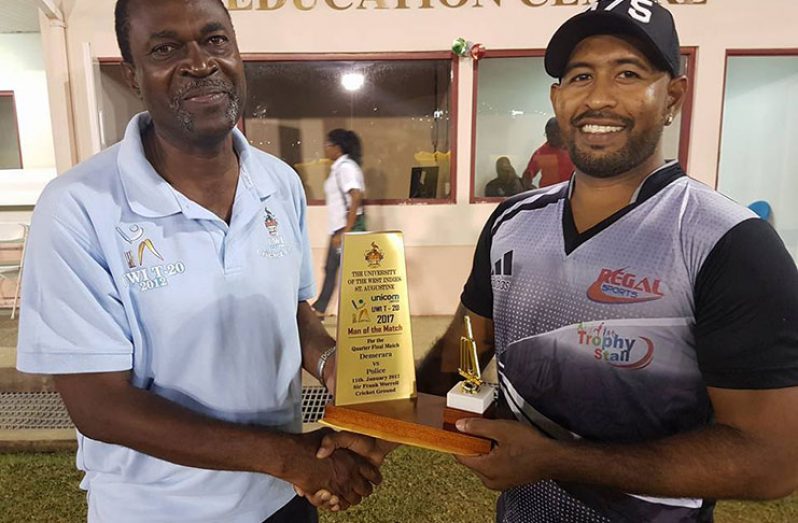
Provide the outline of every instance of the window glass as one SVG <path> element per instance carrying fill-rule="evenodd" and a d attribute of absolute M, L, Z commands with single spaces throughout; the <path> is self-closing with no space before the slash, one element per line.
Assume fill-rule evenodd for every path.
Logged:
<path fill-rule="evenodd" d="M 794 202 L 798 189 L 798 150 L 795 146 L 798 136 L 798 100 L 795 95 L 798 91 L 798 56 L 730 56 L 728 60 L 724 104 L 718 190 L 744 205 L 750 205 L 774 225 L 794 258 L 798 258 L 798 207 Z"/>
<path fill-rule="evenodd" d="M 543 57 L 485 57 L 478 62 L 475 126 L 474 197 L 509 197 L 524 188 L 546 186 L 568 179 L 572 166 L 566 152 L 547 145 L 546 124 L 554 115 L 549 96 L 552 79 L 545 71 Z M 679 157 L 682 120 L 681 113 L 665 131 L 664 148 L 667 159 Z M 683 66 L 687 67 L 687 58 L 683 55 Z"/>
<path fill-rule="evenodd" d="M 10 93 L 0 93 L 0 169 L 22 169 L 22 161 L 20 149 L 17 118 L 14 95 Z"/>
<path fill-rule="evenodd" d="M 253 145 L 284 160 L 299 173 L 311 203 L 324 200 L 323 184 L 329 173 L 331 162 L 323 155 L 327 132 L 337 128 L 352 130 L 361 138 L 363 152 L 362 160 L 367 200 L 447 199 L 451 191 L 450 103 L 451 60 L 383 60 L 379 61 L 334 61 L 246 62 L 249 93 L 244 120 L 245 133 Z"/>

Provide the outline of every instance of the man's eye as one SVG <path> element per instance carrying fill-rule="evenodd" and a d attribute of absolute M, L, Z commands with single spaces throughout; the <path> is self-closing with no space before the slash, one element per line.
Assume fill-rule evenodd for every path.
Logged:
<path fill-rule="evenodd" d="M 172 44 L 163 44 L 156 47 L 152 50 L 151 54 L 157 57 L 162 57 L 168 55 L 175 50 L 175 46 Z"/>
<path fill-rule="evenodd" d="M 211 36 L 208 40 L 211 44 L 219 46 L 219 45 L 223 45 L 228 42 L 228 38 L 224 36 L 220 35 L 213 35 L 215 36 Z"/>
<path fill-rule="evenodd" d="M 587 81 L 590 79 L 590 75 L 586 73 L 581 73 L 583 74 L 578 74 L 573 76 L 570 80 L 569 83 L 582 82 Z"/>
<path fill-rule="evenodd" d="M 640 75 L 635 72 L 631 71 L 623 71 L 620 76 L 625 79 L 636 79 L 640 78 Z"/>

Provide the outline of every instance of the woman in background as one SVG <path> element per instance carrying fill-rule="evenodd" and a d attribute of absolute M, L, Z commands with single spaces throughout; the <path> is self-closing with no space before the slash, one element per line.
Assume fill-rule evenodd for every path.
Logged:
<path fill-rule="evenodd" d="M 360 166 L 362 154 L 361 142 L 357 134 L 352 131 L 341 129 L 335 129 L 329 132 L 324 147 L 325 156 L 333 162 L 329 175 L 324 184 L 325 197 L 328 214 L 328 227 L 331 236 L 325 266 L 325 277 L 321 293 L 313 307 L 319 316 L 323 317 L 335 288 L 340 259 L 342 237 L 345 232 L 365 230 L 365 217 L 362 203 L 365 190 L 364 177 Z"/>

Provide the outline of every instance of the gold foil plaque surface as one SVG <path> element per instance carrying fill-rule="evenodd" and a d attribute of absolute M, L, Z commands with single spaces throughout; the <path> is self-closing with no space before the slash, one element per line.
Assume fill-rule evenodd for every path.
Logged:
<path fill-rule="evenodd" d="M 336 381 L 335 404 L 340 406 L 415 397 L 416 385 L 403 240 L 402 232 L 366 232 L 344 234 L 340 280 L 340 296 L 337 332 Z"/>

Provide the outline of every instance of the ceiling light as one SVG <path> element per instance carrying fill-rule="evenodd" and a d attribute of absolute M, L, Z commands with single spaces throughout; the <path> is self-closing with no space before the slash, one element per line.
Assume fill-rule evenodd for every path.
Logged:
<path fill-rule="evenodd" d="M 363 74 L 359 73 L 346 73 L 341 78 L 341 83 L 344 88 L 349 91 L 356 91 L 362 88 L 364 84 L 365 79 Z"/>

